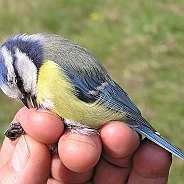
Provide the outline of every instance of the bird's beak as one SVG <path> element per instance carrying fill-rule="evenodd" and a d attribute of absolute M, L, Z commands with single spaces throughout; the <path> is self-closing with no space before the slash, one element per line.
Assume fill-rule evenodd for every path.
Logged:
<path fill-rule="evenodd" d="M 36 97 L 34 96 L 29 95 L 31 94 L 26 93 L 21 99 L 21 100 L 26 107 L 30 109 L 31 108 L 37 108 L 38 106 L 37 102 L 36 101 Z"/>

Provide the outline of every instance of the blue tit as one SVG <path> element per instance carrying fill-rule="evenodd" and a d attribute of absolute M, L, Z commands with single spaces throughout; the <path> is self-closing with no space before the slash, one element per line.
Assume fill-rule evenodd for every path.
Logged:
<path fill-rule="evenodd" d="M 141 112 L 131 100 L 127 94 L 112 78 L 106 70 L 90 52 L 84 48 L 68 40 L 56 35 L 41 33 L 42 34 L 25 35 L 27 34 L 12 36 L 7 39 L 0 48 L 0 86 L 3 92 L 9 97 L 19 99 L 29 108 L 43 108 L 51 111 L 61 117 L 66 125 L 73 130 L 79 133 L 86 134 L 90 134 L 96 132 L 104 124 L 112 120 L 116 120 L 124 122 L 137 132 L 143 135 L 152 141 L 178 157 L 184 160 L 184 153 L 180 149 L 173 145 L 164 138 L 141 116 Z"/>

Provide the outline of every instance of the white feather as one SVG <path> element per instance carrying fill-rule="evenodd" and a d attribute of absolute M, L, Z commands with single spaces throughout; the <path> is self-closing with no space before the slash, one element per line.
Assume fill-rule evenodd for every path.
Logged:
<path fill-rule="evenodd" d="M 17 70 L 19 75 L 23 81 L 25 91 L 30 92 L 31 92 L 32 96 L 34 94 L 36 94 L 36 89 L 37 73 L 37 69 L 35 65 L 31 59 L 24 53 L 23 53 L 17 48 L 15 52 L 15 55 L 17 58 L 16 66 L 15 66 Z"/>

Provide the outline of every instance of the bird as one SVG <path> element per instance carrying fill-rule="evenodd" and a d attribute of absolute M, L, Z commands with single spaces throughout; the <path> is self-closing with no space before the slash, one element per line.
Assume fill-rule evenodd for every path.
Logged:
<path fill-rule="evenodd" d="M 184 160 L 184 152 L 180 149 L 172 144 L 159 134 L 143 117 L 140 111 L 128 95 L 113 79 L 107 71 L 93 55 L 85 48 L 73 42 L 58 35 L 47 33 L 40 33 L 31 35 L 25 34 L 12 35 L 6 39 L 0 48 L 0 87 L 5 94 L 10 97 L 21 100 L 27 108 L 42 108 L 51 111 L 61 117 L 66 126 L 77 133 L 89 135 L 98 132 L 102 125 L 112 120 L 116 120 L 126 124 L 134 130 L 171 153 Z M 19 122 L 10 125 L 4 134 L 12 140 L 18 139 L 16 138 L 25 133 Z"/>

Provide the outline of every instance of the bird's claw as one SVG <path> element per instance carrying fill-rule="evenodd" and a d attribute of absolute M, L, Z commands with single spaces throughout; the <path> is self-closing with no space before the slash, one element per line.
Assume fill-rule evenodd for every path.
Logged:
<path fill-rule="evenodd" d="M 4 132 L 5 136 L 9 138 L 11 141 L 15 141 L 16 139 L 22 135 L 26 134 L 26 133 L 23 129 L 20 123 L 18 122 L 10 124 L 6 131 Z"/>

